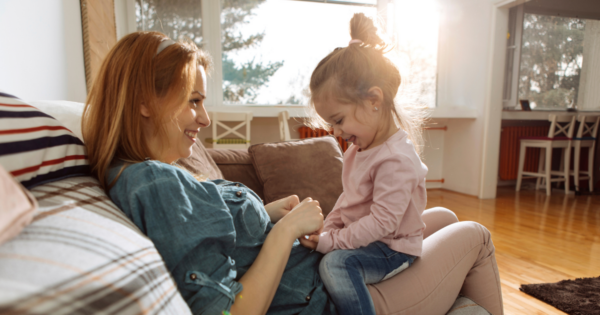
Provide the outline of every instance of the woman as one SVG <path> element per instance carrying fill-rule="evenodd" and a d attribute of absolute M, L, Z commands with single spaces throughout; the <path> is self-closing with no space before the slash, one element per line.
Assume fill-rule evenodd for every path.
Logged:
<path fill-rule="evenodd" d="M 154 32 L 137 32 L 126 36 L 118 42 L 105 59 L 87 100 L 82 123 L 83 132 L 92 169 L 112 199 L 155 244 L 177 284 L 180 292 L 195 314 L 220 314 L 227 311 L 233 314 L 332 314 L 336 313 L 319 277 L 318 268 L 321 255 L 300 245 L 308 243 L 301 237 L 322 228 L 323 218 L 318 202 L 309 198 L 300 202 L 297 196 L 291 196 L 264 206 L 258 197 L 243 185 L 222 180 L 201 181 L 175 164 L 178 159 L 190 156 L 199 129 L 211 124 L 202 102 L 206 99 L 206 71 L 210 64 L 209 58 L 192 44 L 171 41 L 165 35 Z M 389 297 L 395 300 L 390 311 L 429 314 L 446 313 L 460 290 L 496 314 L 502 314 L 501 298 L 493 247 L 487 230 L 476 223 L 463 222 L 443 227 L 458 220 L 451 212 L 439 209 L 425 212 L 424 219 L 428 225 L 426 234 L 442 229 L 425 241 L 422 259 L 416 261 L 410 271 L 400 274 L 408 280 L 402 287 L 371 291 L 375 302 L 385 306 Z M 395 283 L 395 278 L 380 284 Z"/>

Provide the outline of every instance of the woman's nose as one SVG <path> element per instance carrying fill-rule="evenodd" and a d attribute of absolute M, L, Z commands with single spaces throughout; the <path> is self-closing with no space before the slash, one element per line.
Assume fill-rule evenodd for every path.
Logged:
<path fill-rule="evenodd" d="M 197 114 L 196 120 L 201 126 L 203 128 L 210 126 L 211 121 L 210 120 L 209 115 L 203 105 L 199 110 L 197 110 L 198 116 Z"/>

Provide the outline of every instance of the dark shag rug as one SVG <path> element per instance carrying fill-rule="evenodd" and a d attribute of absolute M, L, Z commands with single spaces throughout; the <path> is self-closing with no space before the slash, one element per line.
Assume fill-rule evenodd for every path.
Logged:
<path fill-rule="evenodd" d="M 555 283 L 534 284 L 522 285 L 519 290 L 547 303 L 562 311 L 572 315 L 600 315 L 600 277 L 594 278 L 580 278 L 573 280 L 565 280 Z"/>

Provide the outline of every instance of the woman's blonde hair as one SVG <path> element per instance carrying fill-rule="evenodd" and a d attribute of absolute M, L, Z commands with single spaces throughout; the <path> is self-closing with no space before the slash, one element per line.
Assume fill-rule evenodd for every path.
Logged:
<path fill-rule="evenodd" d="M 384 55 L 392 49 L 377 33 L 377 28 L 372 20 L 361 13 L 355 13 L 350 22 L 350 37 L 363 43 L 352 43 L 347 47 L 336 49 L 319 62 L 312 74 L 310 84 L 311 99 L 309 109 L 309 125 L 314 128 L 330 129 L 329 125 L 315 112 L 315 101 L 324 101 L 334 99 L 340 102 L 350 104 L 362 104 L 364 100 L 371 99 L 375 97 L 367 92 L 373 87 L 379 87 L 383 93 L 383 113 L 392 115 L 395 123 L 407 133 L 419 155 L 422 151 L 422 127 L 426 113 L 423 107 L 416 106 L 406 107 L 396 106 L 394 100 L 401 83 L 401 77 L 397 66 Z"/>
<path fill-rule="evenodd" d="M 196 69 L 198 64 L 207 70 L 210 65 L 210 57 L 191 42 L 176 42 L 168 46 L 157 55 L 157 49 L 162 42 L 170 39 L 160 32 L 136 32 L 123 37 L 110 51 L 103 62 L 86 100 L 82 121 L 82 131 L 92 172 L 99 180 L 104 189 L 109 189 L 106 180 L 106 172 L 114 158 L 118 158 L 131 162 L 140 162 L 151 155 L 142 127 L 141 104 L 149 109 L 151 122 L 155 127 L 154 131 L 162 140 L 166 140 L 166 124 L 170 121 L 186 106 L 196 81 Z"/>

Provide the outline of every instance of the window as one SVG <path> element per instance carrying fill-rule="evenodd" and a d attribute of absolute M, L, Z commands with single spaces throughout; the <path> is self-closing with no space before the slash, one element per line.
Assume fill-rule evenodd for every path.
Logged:
<path fill-rule="evenodd" d="M 223 95 L 225 104 L 259 104 L 263 105 L 292 104 L 306 105 L 308 101 L 308 87 L 311 74 L 318 62 L 337 47 L 346 47 L 350 39 L 348 27 L 350 19 L 354 13 L 361 12 L 373 18 L 377 15 L 377 8 L 373 6 L 345 5 L 304 1 L 287 1 L 277 0 L 255 1 L 233 1 L 221 0 L 221 19 L 223 66 Z"/>
<path fill-rule="evenodd" d="M 396 102 L 422 105 L 432 108 L 436 107 L 438 44 L 440 11 L 433 0 L 421 0 L 417 1 L 407 0 L 395 0 L 388 5 L 388 28 L 395 44 L 395 54 L 393 58 L 400 71 L 402 81 Z"/>
<path fill-rule="evenodd" d="M 161 32 L 174 39 L 183 39 L 185 38 L 193 40 L 197 45 L 202 45 L 202 33 L 201 6 L 199 1 L 195 0 L 162 1 L 158 0 L 136 0 L 135 7 L 137 29 L 147 31 L 156 31 Z"/>
<path fill-rule="evenodd" d="M 308 101 L 308 87 L 311 74 L 317 63 L 335 48 L 347 46 L 350 39 L 348 25 L 353 14 L 359 12 L 376 19 L 388 29 L 387 33 L 395 44 L 394 50 L 390 55 L 400 68 L 402 80 L 399 102 L 419 103 L 434 108 L 436 101 L 438 23 L 439 13 L 433 7 L 434 0 L 411 1 L 407 0 L 378 0 L 353 1 L 319 0 L 306 1 L 278 0 L 183 0 L 135 0 L 135 19 L 138 30 L 153 30 L 162 32 L 175 39 L 188 38 L 214 55 L 221 55 L 221 67 L 214 70 L 213 76 L 222 84 L 216 89 L 209 88 L 211 95 L 223 93 L 217 105 L 306 105 Z M 220 9 L 220 29 L 210 19 L 218 14 Z M 221 38 L 220 46 L 216 51 L 210 38 Z M 377 12 L 387 12 L 385 18 Z"/>
<path fill-rule="evenodd" d="M 535 10 L 529 10 L 522 5 L 511 10 L 509 18 L 509 32 L 507 46 L 507 57 L 506 80 L 504 88 L 504 106 L 515 106 L 520 99 L 528 99 L 532 109 L 563 109 L 573 107 L 583 110 L 591 110 L 600 108 L 600 97 L 591 83 L 599 79 L 598 66 L 594 66 L 595 62 L 600 56 L 600 21 L 573 16 L 540 14 Z"/>

